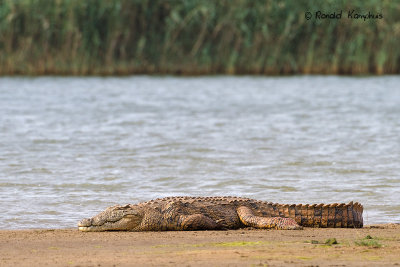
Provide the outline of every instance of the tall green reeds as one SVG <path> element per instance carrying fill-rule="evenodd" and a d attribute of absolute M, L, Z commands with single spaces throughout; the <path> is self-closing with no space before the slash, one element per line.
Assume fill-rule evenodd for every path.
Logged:
<path fill-rule="evenodd" d="M 151 74 L 259 74 L 323 73 L 332 74 L 400 73 L 400 1 L 360 0 L 351 1 L 337 0 L 317 1 L 295 0 L 291 1 L 265 0 L 101 0 L 0 0 L 0 75 L 25 74 L 97 75 L 146 73 Z M 309 11 L 314 15 L 317 10 L 327 13 L 343 11 L 342 19 L 305 19 L 305 12 Z M 384 15 L 382 19 L 347 19 L 347 12 L 354 9 L 359 14 L 372 13 Z"/>

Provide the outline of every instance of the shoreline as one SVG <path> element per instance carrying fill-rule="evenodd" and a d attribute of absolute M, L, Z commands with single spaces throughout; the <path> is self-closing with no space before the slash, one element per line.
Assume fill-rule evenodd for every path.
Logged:
<path fill-rule="evenodd" d="M 337 228 L 307 228 L 298 231 L 245 229 L 222 231 L 205 231 L 129 232 L 81 232 L 76 229 L 44 229 L 0 230 L 0 266 L 38 266 L 42 265 L 59 266 L 130 266 L 134 265 L 147 266 L 202 266 L 206 264 L 222 266 L 251 265 L 286 266 L 323 265 L 329 265 L 333 264 L 359 266 L 374 265 L 385 266 L 400 265 L 400 223 L 368 225 L 359 229 Z"/>
<path fill-rule="evenodd" d="M 16 228 L 4 229 L 0 229 L 0 234 L 1 232 L 22 231 L 71 231 L 78 230 L 78 227 L 68 227 L 64 228 Z M 378 223 L 366 224 L 361 228 L 356 228 L 359 229 L 372 229 L 376 228 L 385 229 L 394 227 L 395 229 L 397 226 L 397 224 L 400 228 L 400 222 L 386 222 L 384 223 Z M 350 228 L 318 228 L 306 227 L 306 229 L 352 229 Z M 257 229 L 249 228 L 240 228 L 236 230 L 255 230 Z M 147 231 L 150 232 L 182 232 L 180 231 Z M 227 230 L 215 230 L 215 232 L 218 232 L 225 231 Z M 128 231 L 114 231 L 115 232 L 130 232 Z M 272 230 L 265 230 L 268 231 L 274 231 Z M 188 232 L 194 232 L 192 231 L 185 231 Z M 196 231 L 199 232 L 204 232 L 202 231 Z M 203 231 L 207 231 L 209 230 L 205 230 Z M 113 231 L 109 231 L 109 232 L 113 232 Z M 286 230 L 281 230 L 284 231 Z M 108 231 L 103 231 L 106 232 Z"/>

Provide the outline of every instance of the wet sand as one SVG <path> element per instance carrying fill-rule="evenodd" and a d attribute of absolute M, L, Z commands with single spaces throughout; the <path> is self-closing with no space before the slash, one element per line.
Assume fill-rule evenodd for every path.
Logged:
<path fill-rule="evenodd" d="M 387 266 L 400 265 L 400 224 L 387 224 L 385 225 L 368 226 L 361 229 L 314 229 L 308 228 L 297 231 L 287 231 L 247 229 L 223 231 L 163 232 L 95 232 L 91 233 L 81 232 L 75 229 L 61 230 L 0 230 L 0 266 L 160 266 L 286 266 L 290 265 L 299 266 Z M 336 238 L 338 244 L 325 244 L 326 240 Z"/>

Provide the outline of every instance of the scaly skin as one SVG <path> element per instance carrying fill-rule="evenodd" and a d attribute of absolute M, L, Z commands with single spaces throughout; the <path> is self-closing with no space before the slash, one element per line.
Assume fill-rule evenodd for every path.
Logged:
<path fill-rule="evenodd" d="M 155 231 L 178 230 L 203 230 L 236 229 L 246 227 L 252 227 L 266 229 L 284 229 L 289 230 L 302 229 L 302 227 L 328 227 L 361 228 L 363 224 L 363 206 L 359 203 L 333 204 L 293 205 L 273 203 L 238 197 L 166 197 L 168 198 L 157 199 L 132 205 L 119 206 L 119 205 L 108 208 L 91 219 L 84 219 L 78 223 L 79 230 L 84 231 Z"/>

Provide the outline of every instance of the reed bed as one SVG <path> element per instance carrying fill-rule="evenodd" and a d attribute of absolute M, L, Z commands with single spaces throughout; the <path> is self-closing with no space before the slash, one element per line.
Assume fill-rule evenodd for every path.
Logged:
<path fill-rule="evenodd" d="M 338 0 L 316 1 L 297 0 L 290 1 L 268 0 L 105 0 L 0 0 L 0 75 L 49 75 L 117 75 L 140 74 L 180 74 L 184 75 L 221 74 L 380 74 L 400 73 L 400 1 L 360 0 L 350 1 Z M 319 10 L 328 13 L 343 11 L 343 19 L 305 19 L 305 12 L 310 11 L 313 15 Z M 372 13 L 384 15 L 382 19 L 348 19 L 347 12 L 353 10 L 358 14 Z"/>

